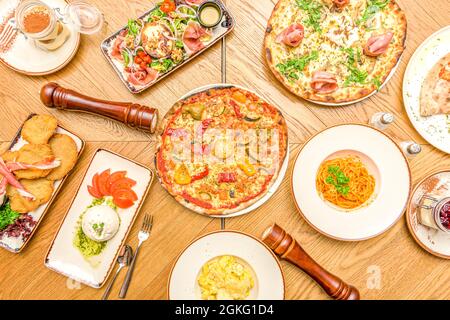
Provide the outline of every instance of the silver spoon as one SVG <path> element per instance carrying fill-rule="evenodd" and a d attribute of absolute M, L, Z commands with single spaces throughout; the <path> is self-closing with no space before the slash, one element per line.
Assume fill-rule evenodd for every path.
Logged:
<path fill-rule="evenodd" d="M 104 295 L 102 296 L 102 300 L 107 300 L 113 285 L 118 275 L 123 268 L 130 265 L 131 262 L 133 257 L 132 248 L 128 245 L 124 245 L 126 246 L 122 247 L 121 251 L 117 259 L 117 263 L 119 264 L 119 267 L 110 283 L 106 289 Z"/>

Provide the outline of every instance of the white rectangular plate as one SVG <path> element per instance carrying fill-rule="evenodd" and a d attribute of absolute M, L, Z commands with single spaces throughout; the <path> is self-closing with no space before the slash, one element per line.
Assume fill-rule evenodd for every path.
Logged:
<path fill-rule="evenodd" d="M 47 203 L 42 205 L 34 211 L 28 213 L 36 223 L 32 228 L 32 233 L 28 238 L 24 240 L 20 237 L 9 237 L 6 235 L 0 238 L 0 246 L 9 251 L 15 253 L 20 253 L 31 239 L 44 217 L 61 188 L 70 172 L 63 179 L 54 182 L 54 190 L 51 199 Z M 78 160 L 83 150 L 85 143 L 81 138 L 59 126 L 55 132 L 70 136 L 76 143 L 78 151 Z M 28 143 L 21 138 L 21 128 L 10 146 L 9 150 L 16 151 L 20 149 L 24 145 Z M 30 115 L 28 119 L 29 119 L 34 115 Z"/>
<path fill-rule="evenodd" d="M 107 150 L 98 149 L 93 157 L 76 195 L 50 247 L 45 260 L 45 266 L 57 272 L 94 288 L 101 288 L 105 283 L 109 275 L 112 271 L 121 248 L 124 244 L 127 237 L 150 188 L 154 176 L 152 170 L 131 160 Z M 91 182 L 94 175 L 110 168 L 112 172 L 126 170 L 127 176 L 138 183 L 133 188 L 139 199 L 130 209 L 118 209 L 118 213 L 121 220 L 119 231 L 107 244 L 102 253 L 88 261 L 73 244 L 74 237 L 80 216 L 87 206 L 92 203 L 93 198 L 88 192 L 87 187 Z"/>

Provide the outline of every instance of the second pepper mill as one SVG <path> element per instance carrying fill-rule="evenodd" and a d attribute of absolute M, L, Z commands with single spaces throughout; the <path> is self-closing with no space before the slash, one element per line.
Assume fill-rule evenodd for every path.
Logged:
<path fill-rule="evenodd" d="M 346 283 L 336 276 L 324 269 L 307 254 L 295 239 L 279 226 L 276 223 L 265 231 L 262 237 L 264 243 L 278 255 L 282 259 L 294 264 L 306 273 L 320 285 L 331 298 L 338 300 L 359 300 L 360 296 L 359 291 L 353 286 Z"/>
<path fill-rule="evenodd" d="M 56 108 L 62 110 L 86 112 L 99 115 L 122 122 L 131 127 L 138 128 L 153 133 L 156 131 L 158 119 L 158 111 L 157 109 L 129 102 L 116 102 L 97 99 L 83 95 L 73 90 L 64 88 L 55 83 L 51 82 L 43 86 L 40 94 L 41 100 L 48 108 Z"/>

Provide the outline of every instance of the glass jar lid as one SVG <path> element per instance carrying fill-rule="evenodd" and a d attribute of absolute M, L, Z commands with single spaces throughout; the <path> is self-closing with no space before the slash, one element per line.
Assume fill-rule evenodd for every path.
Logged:
<path fill-rule="evenodd" d="M 93 34 L 98 32 L 102 29 L 104 22 L 104 17 L 98 8 L 84 1 L 73 1 L 66 7 L 65 18 L 73 24 L 80 33 L 85 34 Z"/>

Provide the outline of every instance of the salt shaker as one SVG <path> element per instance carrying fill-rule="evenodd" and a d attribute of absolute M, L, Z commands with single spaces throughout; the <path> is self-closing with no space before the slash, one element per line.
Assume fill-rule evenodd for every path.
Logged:
<path fill-rule="evenodd" d="M 381 130 L 386 130 L 389 126 L 391 124 L 395 121 L 395 118 L 393 114 L 385 112 L 379 112 L 374 114 L 371 118 L 369 122 L 369 124 Z"/>
<path fill-rule="evenodd" d="M 405 155 L 409 158 L 413 158 L 419 154 L 422 150 L 421 146 L 413 141 L 405 141 L 400 143 L 400 146 Z"/>

